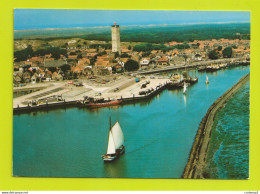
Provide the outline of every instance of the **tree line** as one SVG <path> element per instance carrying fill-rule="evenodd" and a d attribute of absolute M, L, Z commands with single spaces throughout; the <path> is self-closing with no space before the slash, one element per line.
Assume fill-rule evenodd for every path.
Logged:
<path fill-rule="evenodd" d="M 191 47 L 187 44 L 181 44 L 173 46 L 166 46 L 163 44 L 161 44 L 157 45 L 159 44 L 143 43 L 145 44 L 140 44 L 136 45 L 133 47 L 133 51 L 142 52 L 140 51 L 145 52 L 149 52 L 153 50 L 163 50 L 161 51 L 166 52 L 170 50 L 177 49 L 187 49 Z"/>
<path fill-rule="evenodd" d="M 164 43 L 173 41 L 180 42 L 191 42 L 195 40 L 204 40 L 225 38 L 228 39 L 250 39 L 250 23 L 244 23 L 242 24 L 208 24 L 200 25 L 178 26 L 164 26 L 136 28 L 124 28 L 120 29 L 120 37 L 121 41 L 126 42 L 137 42 L 160 43 Z M 83 35 L 82 38 L 89 40 L 96 40 L 111 41 L 111 34 L 107 32 L 96 34 L 89 34 L 86 36 Z"/>
<path fill-rule="evenodd" d="M 161 26 L 143 26 L 129 27 L 131 26 L 124 27 L 120 27 L 120 37 L 121 41 L 126 42 L 140 42 L 157 43 L 162 43 L 174 41 L 181 42 L 187 41 L 216 39 L 224 38 L 229 39 L 250 39 L 250 23 L 230 23 L 228 24 L 211 24 L 189 25 L 179 26 L 175 25 Z M 15 39 L 28 39 L 49 40 L 73 38 L 82 38 L 86 40 L 90 40 L 111 41 L 111 32 L 109 28 L 92 31 L 86 28 L 84 31 L 78 29 L 59 31 L 59 33 L 48 32 L 49 34 L 44 37 L 38 31 L 22 32 L 15 32 Z"/>
<path fill-rule="evenodd" d="M 14 52 L 14 57 L 16 62 L 23 61 L 24 61 L 32 57 L 39 56 L 44 56 L 48 54 L 51 54 L 53 58 L 58 59 L 60 58 L 60 55 L 64 55 L 65 56 L 67 55 L 67 51 L 58 47 L 49 47 L 44 49 L 40 49 L 35 51 L 33 50 L 31 45 L 28 45 L 25 49 L 17 51 Z"/>

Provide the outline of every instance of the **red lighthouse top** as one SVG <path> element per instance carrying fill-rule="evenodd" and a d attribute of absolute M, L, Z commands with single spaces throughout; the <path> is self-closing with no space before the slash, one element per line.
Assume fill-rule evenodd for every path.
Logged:
<path fill-rule="evenodd" d="M 116 22 L 114 22 L 115 27 L 116 26 Z"/>

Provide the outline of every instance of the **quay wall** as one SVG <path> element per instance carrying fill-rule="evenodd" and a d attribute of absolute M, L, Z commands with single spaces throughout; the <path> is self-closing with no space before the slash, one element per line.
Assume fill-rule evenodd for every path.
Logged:
<path fill-rule="evenodd" d="M 13 112 L 14 114 L 27 113 L 33 111 L 43 110 L 47 110 L 59 108 L 76 107 L 84 107 L 85 105 L 82 106 L 81 101 L 79 100 L 75 100 L 73 101 L 65 101 L 67 102 L 62 101 L 54 102 L 50 102 L 47 104 L 43 104 L 35 106 L 31 106 L 31 105 L 24 107 L 17 107 L 13 108 Z M 152 92 L 146 95 L 141 96 L 137 96 L 120 98 L 123 102 L 123 104 L 129 103 L 133 103 L 151 98 L 156 95 L 164 89 L 168 87 L 168 83 L 165 83 L 160 87 L 156 89 Z M 127 83 L 119 88 L 122 89 L 123 89 L 129 85 L 133 84 L 132 83 L 132 82 L 128 83 Z M 187 67 L 191 68 L 195 66 L 196 65 L 188 65 L 190 66 L 185 66 L 185 68 Z M 159 70 L 162 71 L 168 71 L 173 69 L 168 69 L 166 70 Z M 179 67 L 173 67 L 176 68 L 181 68 Z"/>
<path fill-rule="evenodd" d="M 17 107 L 13 108 L 13 114 L 19 114 L 37 111 L 42 110 L 50 110 L 60 108 L 79 107 L 88 107 L 88 105 L 82 105 L 80 100 L 76 100 L 72 101 L 65 101 L 51 102 L 49 103 L 32 106 L 30 105 L 23 107 Z M 123 104 L 134 103 L 140 101 L 149 99 L 153 97 L 159 93 L 166 88 L 167 88 L 168 84 L 166 83 L 159 87 L 152 92 L 146 95 L 140 96 L 136 96 L 124 98 L 122 97 L 118 99 L 121 100 L 123 101 Z"/>
<path fill-rule="evenodd" d="M 79 105 L 79 101 L 61 101 L 57 102 L 53 102 L 51 103 L 41 104 L 36 106 L 32 106 L 30 105 L 23 107 L 19 107 L 13 108 L 13 114 L 29 113 L 30 112 L 42 110 L 50 110 L 59 108 L 63 108 L 74 107 Z"/>
<path fill-rule="evenodd" d="M 202 120 L 199 126 L 190 154 L 188 161 L 183 173 L 182 178 L 193 178 L 198 179 L 205 178 L 203 172 L 204 174 L 204 168 L 206 164 L 206 160 L 208 148 L 215 116 L 219 109 L 223 107 L 227 100 L 232 97 L 233 94 L 244 84 L 250 79 L 250 74 L 248 74 L 243 77 L 233 86 L 214 102 L 208 110 L 206 114 Z"/>
<path fill-rule="evenodd" d="M 140 101 L 149 99 L 153 97 L 159 93 L 166 88 L 167 88 L 168 84 L 166 83 L 160 87 L 156 89 L 152 92 L 146 95 L 142 96 L 140 96 L 136 97 L 136 96 L 126 98 L 122 98 L 120 99 L 124 102 L 122 103 L 132 103 Z"/>

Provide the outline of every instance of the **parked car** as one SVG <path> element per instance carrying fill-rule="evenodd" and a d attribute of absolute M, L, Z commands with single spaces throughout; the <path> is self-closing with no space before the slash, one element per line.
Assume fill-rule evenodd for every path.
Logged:
<path fill-rule="evenodd" d="M 141 90 L 143 88 L 146 88 L 146 84 L 142 84 L 141 86 Z"/>
<path fill-rule="evenodd" d="M 74 84 L 77 88 L 78 87 L 83 86 L 83 83 L 82 82 L 78 82 Z"/>
<path fill-rule="evenodd" d="M 116 88 L 115 87 L 114 92 L 117 92 L 119 89 L 120 88 Z"/>
<path fill-rule="evenodd" d="M 146 93 L 146 91 L 142 90 L 143 91 L 139 91 L 139 95 L 145 95 Z"/>

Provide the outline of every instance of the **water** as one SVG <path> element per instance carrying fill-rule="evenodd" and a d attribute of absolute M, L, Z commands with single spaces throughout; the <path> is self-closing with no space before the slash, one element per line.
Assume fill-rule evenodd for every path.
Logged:
<path fill-rule="evenodd" d="M 217 113 L 215 122 L 213 127 L 212 136 L 209 146 L 209 150 L 207 159 L 208 165 L 207 169 L 208 173 L 211 178 L 232 179 L 244 179 L 249 177 L 249 110 L 249 80 L 244 86 L 240 88 L 236 94 L 227 102 L 224 108 Z"/>
<path fill-rule="evenodd" d="M 188 87 L 186 96 L 182 95 L 182 90 L 166 90 L 147 102 L 125 105 L 114 108 L 105 108 L 92 111 L 75 108 L 54 110 L 47 112 L 40 112 L 28 114 L 15 115 L 13 125 L 14 130 L 13 134 L 13 175 L 18 176 L 63 177 L 118 177 L 141 178 L 180 178 L 186 165 L 193 142 L 200 122 L 203 117 L 212 103 L 243 76 L 250 71 L 249 67 L 238 67 L 230 69 L 224 70 L 208 74 L 210 85 L 205 85 L 206 73 L 196 73 L 200 81 L 191 87 Z M 108 135 L 109 119 L 110 115 L 113 123 L 118 120 L 123 130 L 125 137 L 126 153 L 113 163 L 105 164 L 100 156 L 106 152 Z"/>

